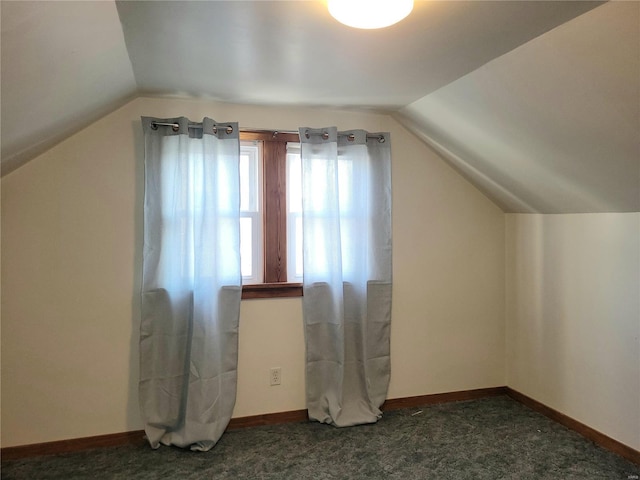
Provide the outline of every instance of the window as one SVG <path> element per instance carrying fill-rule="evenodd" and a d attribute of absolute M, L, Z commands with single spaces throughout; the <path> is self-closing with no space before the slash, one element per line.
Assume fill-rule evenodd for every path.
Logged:
<path fill-rule="evenodd" d="M 241 190 L 241 245 L 243 288 L 243 298 L 260 298 L 302 296 L 302 241 L 300 151 L 298 134 L 270 132 L 241 132 L 241 156 L 240 160 Z"/>
<path fill-rule="evenodd" d="M 240 221 L 241 255 L 241 268 L 243 284 L 252 284 L 261 283 L 263 278 L 262 243 L 263 220 L 262 215 L 262 146 L 260 142 L 245 142 L 241 145 L 240 154 Z"/>

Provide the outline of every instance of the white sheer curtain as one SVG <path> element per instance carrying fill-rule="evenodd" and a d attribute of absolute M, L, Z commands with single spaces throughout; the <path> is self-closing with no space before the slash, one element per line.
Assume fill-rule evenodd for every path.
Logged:
<path fill-rule="evenodd" d="M 307 403 L 310 418 L 321 422 L 342 426 L 376 422 L 381 415 L 380 407 L 386 398 L 390 375 L 389 336 L 391 313 L 392 264 L 391 251 L 391 173 L 390 138 L 388 133 L 370 135 L 361 130 L 338 133 L 335 127 L 320 129 L 300 128 L 302 173 L 303 223 L 303 307 L 305 328 Z"/>
<path fill-rule="evenodd" d="M 140 339 L 140 371 L 139 394 L 146 434 L 152 447 L 157 448 L 160 443 L 207 451 L 217 442 L 230 420 L 236 397 L 238 326 L 241 289 L 239 225 L 239 140 L 238 125 L 234 123 L 217 124 L 207 117 L 201 124 L 191 124 L 187 118 L 161 119 L 142 117 L 145 140 L 145 173 L 142 313 Z"/>

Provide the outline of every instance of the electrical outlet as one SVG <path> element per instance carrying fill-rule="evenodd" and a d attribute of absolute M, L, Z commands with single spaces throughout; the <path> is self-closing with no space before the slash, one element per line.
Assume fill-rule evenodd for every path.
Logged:
<path fill-rule="evenodd" d="M 270 369 L 270 385 L 273 386 L 280 385 L 281 383 L 281 368 L 279 367 L 275 367 Z"/>

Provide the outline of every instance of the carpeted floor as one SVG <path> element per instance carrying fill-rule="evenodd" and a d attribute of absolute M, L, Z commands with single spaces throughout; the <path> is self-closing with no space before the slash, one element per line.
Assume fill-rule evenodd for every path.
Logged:
<path fill-rule="evenodd" d="M 147 447 L 126 446 L 2 463 L 2 479 L 284 479 L 449 479 L 453 480 L 544 479 L 580 480 L 599 479 L 639 480 L 640 467 L 595 445 L 588 440 L 507 397 L 495 397 L 483 399 L 388 412 L 378 424 L 340 429 L 315 423 L 301 423 L 243 429 L 227 432 L 211 452 L 198 453 L 165 447 L 155 451 Z"/>

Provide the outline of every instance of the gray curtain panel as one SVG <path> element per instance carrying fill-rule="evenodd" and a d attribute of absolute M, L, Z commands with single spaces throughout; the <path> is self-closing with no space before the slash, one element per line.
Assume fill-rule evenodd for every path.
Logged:
<path fill-rule="evenodd" d="M 143 117 L 145 153 L 144 233 L 139 397 L 147 437 L 153 449 L 162 444 L 204 450 L 212 448 L 223 433 L 231 417 L 236 398 L 238 327 L 241 290 L 239 224 L 239 140 L 238 125 L 234 123 L 219 124 L 206 117 L 202 123 L 194 124 L 184 117 L 167 119 Z"/>
<path fill-rule="evenodd" d="M 391 177 L 390 137 L 388 133 L 370 134 L 361 130 L 338 132 L 335 127 L 319 129 L 300 128 L 302 172 L 304 297 L 303 304 L 306 350 L 306 391 L 308 413 L 311 419 L 337 426 L 346 426 L 376 422 L 381 416 L 380 407 L 386 398 L 390 377 L 390 336 L 392 280 Z"/>

